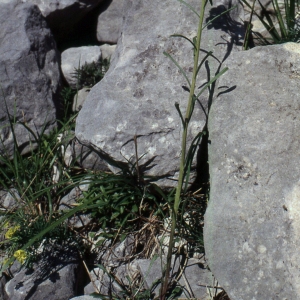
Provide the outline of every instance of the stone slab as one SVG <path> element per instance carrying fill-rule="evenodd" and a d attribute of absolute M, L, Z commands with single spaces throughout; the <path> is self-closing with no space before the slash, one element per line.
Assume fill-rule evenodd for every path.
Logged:
<path fill-rule="evenodd" d="M 209 267 L 222 287 L 226 290 L 231 300 L 292 299 L 300 299 L 300 283 L 299 276 L 300 260 L 298 252 L 300 245 L 300 169 L 299 159 L 300 139 L 300 119 L 299 115 L 300 105 L 300 44 L 288 43 L 282 45 L 262 47 L 257 47 L 245 52 L 236 53 L 235 57 L 229 58 L 226 63 L 230 69 L 227 74 L 220 79 L 219 97 L 213 103 L 209 118 L 209 158 L 211 182 L 209 203 L 205 216 L 204 238 L 206 255 L 208 259 Z"/>

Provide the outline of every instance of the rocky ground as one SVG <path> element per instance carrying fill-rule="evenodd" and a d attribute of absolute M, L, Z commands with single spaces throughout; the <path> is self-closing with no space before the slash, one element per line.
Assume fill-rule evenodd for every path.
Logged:
<path fill-rule="evenodd" d="M 79 112 L 74 129 L 64 148 L 64 167 L 69 167 L 74 158 L 82 170 L 99 170 L 108 174 L 117 173 L 127 164 L 135 166 L 138 186 L 147 186 L 140 177 L 146 178 L 165 191 L 175 187 L 179 169 L 181 126 L 175 101 L 183 111 L 186 106 L 188 84 L 180 71 L 163 53 L 173 56 L 186 74 L 191 75 L 193 58 L 191 44 L 184 39 L 170 38 L 172 34 L 183 34 L 191 40 L 196 35 L 198 18 L 185 4 L 176 1 L 86 0 L 50 1 L 31 0 L 15 0 L 10 2 L 0 1 L 0 65 L 1 105 L 0 118 L 2 155 L 14 156 L 16 140 L 23 155 L 29 155 L 38 142 L 28 142 L 34 135 L 47 134 L 59 126 L 56 121 L 65 113 L 60 94 L 65 88 L 76 91 L 71 111 Z M 187 238 L 178 240 L 174 250 L 172 275 L 180 288 L 177 298 L 220 299 L 299 299 L 298 267 L 300 263 L 297 255 L 299 220 L 298 206 L 300 169 L 297 163 L 299 144 L 299 63 L 300 46 L 295 43 L 257 47 L 244 51 L 245 22 L 249 20 L 249 12 L 238 2 L 219 1 L 206 8 L 205 23 L 210 22 L 203 32 L 202 40 L 203 56 L 212 49 L 214 55 L 207 58 L 199 74 L 198 90 L 226 66 L 229 70 L 198 99 L 188 132 L 188 146 L 198 133 L 205 129 L 208 133 L 199 145 L 192 164 L 190 182 L 204 183 L 210 175 L 209 204 L 203 221 L 203 214 L 194 218 L 191 227 L 204 229 L 205 256 L 203 249 L 190 251 L 192 245 Z M 39 261 L 33 263 L 31 268 L 22 268 L 17 261 L 2 274 L 0 285 L 0 299 L 24 300 L 29 299 L 91 299 L 92 292 L 124 299 L 153 299 L 154 295 L 158 296 L 168 242 L 169 225 L 166 218 L 165 225 L 151 213 L 142 227 L 116 242 L 103 238 L 103 231 L 99 230 L 85 236 L 85 243 L 90 245 L 88 257 L 83 257 L 74 244 L 56 243 L 41 245 Z M 84 181 L 59 200 L 58 210 L 74 208 L 92 187 Z M 10 190 L 1 191 L 1 210 L 6 213 L 24 196 Z M 82 213 L 70 219 L 71 228 L 77 232 L 94 224 L 93 215 Z M 80 81 L 78 70 L 85 66 L 85 75 L 94 68 L 92 81 Z M 103 74 L 94 74 L 101 60 L 110 61 L 109 68 L 100 70 Z M 207 196 L 193 191 L 193 201 L 206 203 Z M 14 130 L 8 125 L 11 116 L 17 121 Z M 187 209 L 185 218 L 192 218 L 196 211 Z M 213 18 L 235 5 L 234 9 L 217 19 Z M 188 4 L 199 9 L 199 1 L 190 0 Z M 0 239 L 5 242 L 6 228 Z M 99 75 L 102 79 L 98 84 L 95 78 Z M 59 138 L 67 138 L 64 132 Z"/>

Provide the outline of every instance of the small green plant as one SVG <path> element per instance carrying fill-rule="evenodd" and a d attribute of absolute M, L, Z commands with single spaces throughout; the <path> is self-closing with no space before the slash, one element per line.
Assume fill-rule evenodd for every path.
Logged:
<path fill-rule="evenodd" d="M 93 62 L 88 64 L 86 63 L 80 67 L 76 68 L 75 69 L 73 76 L 78 80 L 78 89 L 82 88 L 83 87 L 92 87 L 102 79 L 107 71 L 108 71 L 110 64 L 110 60 L 105 58 L 106 59 L 101 59 L 96 62 Z"/>
<path fill-rule="evenodd" d="M 265 37 L 260 34 L 256 32 L 252 32 L 252 34 L 256 39 L 258 44 L 264 45 L 275 44 L 279 44 L 287 42 L 300 42 L 300 33 L 298 13 L 299 8 L 299 4 L 298 0 L 284 0 L 284 7 L 281 6 L 278 0 L 271 0 L 273 12 L 272 12 L 258 0 L 261 10 L 259 14 L 254 8 L 255 0 L 252 5 L 246 0 L 241 0 L 251 11 L 250 21 L 247 29 L 246 36 L 249 36 L 251 31 L 251 25 L 252 15 L 255 15 L 261 22 L 269 34 L 269 37 Z M 246 43 L 244 48 L 248 50 L 248 44 Z"/>
<path fill-rule="evenodd" d="M 120 233 L 120 229 L 126 224 L 126 231 L 131 232 L 142 226 L 140 226 L 147 218 L 160 215 L 162 219 L 163 209 L 155 196 L 151 192 L 151 185 L 146 185 L 142 187 L 138 186 L 134 177 L 121 173 L 117 175 L 108 173 L 100 173 L 95 175 L 90 183 L 89 190 L 86 195 L 86 196 L 95 198 L 95 203 L 100 205 L 92 211 L 92 216 L 96 219 L 98 224 L 102 229 L 109 228 L 116 228 Z"/>
<path fill-rule="evenodd" d="M 63 124 L 67 123 L 72 116 L 76 115 L 76 112 L 75 115 L 72 111 L 73 102 L 74 98 L 78 91 L 75 90 L 70 87 L 64 87 L 61 92 L 60 97 L 62 102 L 63 108 L 62 124 Z"/>
<path fill-rule="evenodd" d="M 6 239 L 2 244 L 7 256 L 11 258 L 15 257 L 21 262 L 30 261 L 36 254 L 42 239 L 37 240 L 29 248 L 23 249 L 23 247 L 30 239 L 36 235 L 60 216 L 58 211 L 60 199 L 70 191 L 76 184 L 76 177 L 72 173 L 73 166 L 67 168 L 64 164 L 62 149 L 65 149 L 64 141 L 57 138 L 67 129 L 67 125 L 59 130 L 55 130 L 49 135 L 45 135 L 46 126 L 41 134 L 37 134 L 30 129 L 25 123 L 22 124 L 30 133 L 33 140 L 30 152 L 25 156 L 23 156 L 19 147 L 14 129 L 16 123 L 13 118 L 10 118 L 10 126 L 14 141 L 13 159 L 9 153 L 3 153 L 0 157 L 0 188 L 10 194 L 15 204 L 1 211 L 2 218 L 0 222 L 0 227 L 4 230 Z M 59 239 L 66 240 L 66 234 L 65 224 L 62 224 L 46 236 L 47 240 Z M 5 148 L 3 144 L 1 148 Z"/>
<path fill-rule="evenodd" d="M 97 231 L 102 228 L 102 238 L 115 242 L 121 241 L 130 233 L 139 241 L 136 245 L 138 255 L 143 258 L 150 257 L 156 237 L 161 231 L 164 215 L 167 209 L 163 192 L 157 187 L 145 182 L 141 173 L 137 177 L 135 165 L 124 166 L 120 174 L 88 171 L 80 169 L 75 164 L 65 165 L 62 150 L 66 148 L 69 138 L 64 140 L 65 133 L 69 130 L 74 118 L 59 129 L 54 130 L 50 135 L 37 135 L 23 123 L 23 126 L 32 134 L 36 148 L 32 148 L 31 152 L 25 156 L 21 154 L 14 131 L 15 121 L 12 117 L 10 125 L 15 142 L 13 159 L 7 154 L 1 155 L 0 160 L 2 167 L 0 171 L 0 190 L 8 191 L 16 204 L 1 211 L 0 227 L 5 234 L 5 238 L 0 247 L 6 258 L 2 267 L 3 272 L 15 259 L 25 266 L 29 266 L 41 257 L 44 248 L 48 249 L 56 243 L 77 247 L 82 257 L 88 249 L 84 246 L 82 237 L 92 228 Z M 83 183 L 89 185 L 89 189 L 78 200 L 71 209 L 62 211 L 60 207 L 60 200 L 74 188 L 79 186 Z M 69 219 L 79 213 L 90 214 L 91 222 L 78 231 L 70 225 Z M 131 292 L 135 292 L 133 283 Z M 131 291 L 127 289 L 127 294 Z M 136 299 L 140 299 L 137 295 Z"/>
<path fill-rule="evenodd" d="M 182 113 L 177 102 L 175 105 L 180 117 L 183 129 L 181 143 L 181 156 L 178 182 L 174 201 L 171 205 L 171 228 L 166 267 L 162 286 L 160 296 L 162 300 L 166 299 L 168 296 L 168 289 L 173 284 L 169 282 L 169 277 L 171 266 L 172 255 L 174 246 L 175 237 L 175 233 L 179 217 L 179 211 L 182 198 L 182 193 L 189 180 L 189 175 L 193 158 L 195 154 L 196 145 L 198 145 L 201 138 L 205 133 L 205 131 L 199 133 L 194 139 L 188 151 L 187 150 L 187 139 L 189 124 L 194 110 L 195 104 L 199 99 L 203 92 L 223 74 L 227 71 L 227 67 L 217 74 L 202 87 L 199 93 L 196 93 L 195 89 L 196 85 L 197 77 L 201 68 L 209 56 L 211 56 L 213 52 L 208 52 L 200 62 L 200 50 L 201 40 L 203 29 L 209 24 L 203 25 L 205 8 L 208 2 L 207 0 L 202 1 L 199 15 L 189 4 L 182 0 L 178 0 L 191 9 L 199 18 L 197 36 L 192 40 L 180 34 L 175 34 L 174 37 L 181 37 L 188 41 L 193 47 L 194 66 L 191 81 L 185 72 L 170 54 L 165 52 L 164 54 L 171 59 L 174 64 L 178 67 L 180 71 L 187 81 L 189 93 L 188 105 L 185 113 Z"/>

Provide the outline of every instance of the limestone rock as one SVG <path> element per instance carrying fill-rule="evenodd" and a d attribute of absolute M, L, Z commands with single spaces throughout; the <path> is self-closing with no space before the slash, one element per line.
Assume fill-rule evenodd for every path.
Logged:
<path fill-rule="evenodd" d="M 289 299 L 300 299 L 299 269 L 300 263 L 298 252 L 300 245 L 300 167 L 299 163 L 300 129 L 299 109 L 300 73 L 299 61 L 300 45 L 291 43 L 280 45 L 254 48 L 248 51 L 237 53 L 225 62 L 230 68 L 228 74 L 220 79 L 219 85 L 223 87 L 218 98 L 213 103 L 209 119 L 209 156 L 211 181 L 209 205 L 205 215 L 204 241 L 209 266 L 219 283 L 226 291 L 231 300 Z"/>
<path fill-rule="evenodd" d="M 124 4 L 126 0 L 112 0 L 107 9 L 100 14 L 98 18 L 97 31 L 97 38 L 99 42 L 109 43 L 116 44 L 120 35 L 121 31 L 124 14 Z"/>
<path fill-rule="evenodd" d="M 74 97 L 73 101 L 72 110 L 74 112 L 79 111 L 82 107 L 82 106 L 85 101 L 88 94 L 91 88 L 85 87 L 84 88 L 78 91 Z"/>
<path fill-rule="evenodd" d="M 122 299 L 122 289 L 118 283 L 112 278 L 104 270 L 99 268 L 96 268 L 91 271 L 89 276 L 92 280 L 84 289 L 84 294 L 91 294 L 96 291 L 103 295 L 107 295 L 113 294 L 117 299 Z M 131 263 L 122 265 L 115 269 L 114 273 L 116 277 L 125 286 L 129 286 L 130 284 L 128 280 L 128 276 L 133 279 L 135 266 L 135 260 Z"/>
<path fill-rule="evenodd" d="M 37 7 L 30 4 L 17 4 L 14 0 L 10 3 L 0 3 L 0 84 L 1 88 L 0 97 L 0 140 L 0 148 L 3 152 L 3 143 L 6 148 L 5 152 L 12 153 L 13 143 L 13 136 L 9 124 L 6 105 L 11 118 L 14 117 L 17 122 L 23 122 L 35 132 L 41 133 L 46 123 L 46 133 L 56 126 L 56 118 L 58 102 L 59 101 L 58 94 L 61 82 L 58 63 L 59 56 L 56 50 L 55 42 L 45 20 Z M 21 149 L 25 154 L 29 149 L 29 143 L 30 135 L 23 125 L 17 123 L 14 128 L 17 140 Z"/>
<path fill-rule="evenodd" d="M 7 190 L 0 190 L 0 204 L 1 208 L 7 210 L 12 209 L 12 208 L 17 206 L 20 199 L 21 198 L 17 190 L 15 189 L 14 189 Z"/>
<path fill-rule="evenodd" d="M 22 269 L 5 285 L 5 291 L 9 299 L 20 300 L 30 299 L 35 300 L 63 300 L 73 298 L 76 294 L 76 282 L 80 277 L 78 270 L 78 259 L 75 251 L 66 250 L 66 249 L 59 251 L 53 248 L 49 252 L 45 253 L 43 259 L 39 263 L 34 265 L 32 270 Z"/>
<path fill-rule="evenodd" d="M 185 111 L 188 94 L 181 86 L 187 86 L 185 79 L 177 68 L 163 53 L 165 51 L 173 56 L 183 68 L 189 77 L 191 77 L 193 52 L 190 44 L 182 39 L 169 37 L 174 33 L 185 34 L 191 39 L 196 35 L 198 17 L 184 5 L 170 0 L 163 1 L 154 0 L 146 4 L 142 1 L 133 1 L 127 0 L 125 18 L 122 27 L 122 34 L 118 41 L 117 49 L 113 56 L 110 68 L 101 82 L 92 88 L 77 119 L 76 135 L 82 143 L 97 148 L 109 162 L 108 166 L 113 171 L 117 171 L 116 165 L 135 161 L 135 151 L 134 136 L 137 135 L 137 147 L 140 169 L 145 175 L 157 177 L 169 177 L 159 183 L 171 187 L 176 183 L 181 147 L 181 135 L 182 129 L 180 119 L 174 103 L 178 102 L 182 111 Z M 238 19 L 242 13 L 241 7 L 239 7 L 221 20 L 222 24 L 215 21 L 207 27 L 203 35 L 203 40 L 202 44 L 205 49 L 215 49 L 215 54 L 220 60 L 224 59 L 231 53 L 241 49 L 243 29 Z M 197 102 L 191 124 L 188 139 L 189 146 L 194 137 L 202 130 L 206 122 L 206 116 Z M 207 14 L 207 22 L 213 18 L 216 11 L 223 11 L 229 4 L 219 2 L 215 8 L 208 8 Z M 210 73 L 214 74 L 219 66 L 211 57 Z M 207 74 L 204 68 L 199 81 L 199 86 L 207 81 Z M 197 11 L 200 6 L 199 1 L 194 0 L 190 3 Z M 207 108 L 207 95 L 200 99 L 203 106 Z"/>
<path fill-rule="evenodd" d="M 113 55 L 114 51 L 115 53 L 116 45 L 115 45 L 104 44 L 100 46 L 101 53 L 101 57 L 104 59 L 108 59 L 110 60 Z"/>
<path fill-rule="evenodd" d="M 90 147 L 86 146 L 82 144 L 75 138 L 67 147 L 65 153 L 65 161 L 66 165 L 70 165 L 73 161 L 76 161 L 82 168 L 90 170 L 106 171 L 110 171 L 106 163 L 104 162 L 102 153 Z"/>
<path fill-rule="evenodd" d="M 213 277 L 211 273 L 202 261 L 192 258 L 185 260 L 186 267 L 179 279 L 179 285 L 183 288 L 182 293 L 180 297 L 182 299 L 200 299 L 207 300 L 211 299 L 208 294 L 209 287 L 213 281 Z M 157 258 L 156 260 L 152 261 L 148 259 L 138 259 L 136 263 L 144 281 L 147 288 L 149 289 L 154 286 L 152 285 L 156 282 L 161 278 L 163 273 L 162 266 L 162 262 L 166 264 L 166 257 L 161 258 L 163 259 Z M 179 274 L 180 264 L 184 262 L 183 257 L 175 257 L 175 254 L 172 258 L 172 263 L 171 270 L 172 278 Z M 161 284 L 159 283 L 156 287 L 154 291 L 158 297 L 159 291 Z M 216 291 L 219 292 L 220 290 Z"/>
<path fill-rule="evenodd" d="M 84 46 L 82 47 L 74 48 L 70 48 L 62 52 L 61 59 L 61 68 L 64 76 L 67 81 L 72 88 L 77 89 L 77 79 L 75 76 L 75 69 L 80 69 L 83 65 L 92 63 L 98 61 L 101 57 L 101 51 L 99 46 Z"/>
<path fill-rule="evenodd" d="M 4 291 L 4 289 L 5 285 L 9 279 L 8 276 L 7 276 L 4 274 L 2 274 L 0 278 L 0 300 L 10 300 L 7 297 L 7 296 Z"/>

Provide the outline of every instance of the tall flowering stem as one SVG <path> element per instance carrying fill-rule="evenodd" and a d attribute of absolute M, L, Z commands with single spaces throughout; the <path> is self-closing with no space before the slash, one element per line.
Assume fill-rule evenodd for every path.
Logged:
<path fill-rule="evenodd" d="M 169 278 L 171 266 L 172 253 L 174 244 L 174 236 L 177 220 L 177 216 L 180 203 L 182 189 L 184 178 L 184 171 L 186 160 L 186 151 L 187 137 L 188 127 L 192 114 L 193 113 L 196 81 L 198 71 L 199 57 L 204 17 L 205 7 L 207 3 L 207 0 L 203 0 L 201 4 L 200 16 L 199 21 L 196 41 L 195 44 L 193 74 L 190 90 L 188 104 L 183 122 L 183 129 L 181 147 L 182 150 L 181 155 L 179 175 L 178 184 L 176 190 L 175 198 L 173 208 L 171 214 L 171 228 L 169 244 L 168 248 L 167 261 L 163 283 L 161 291 L 161 299 L 165 299 L 168 288 L 169 282 Z"/>

